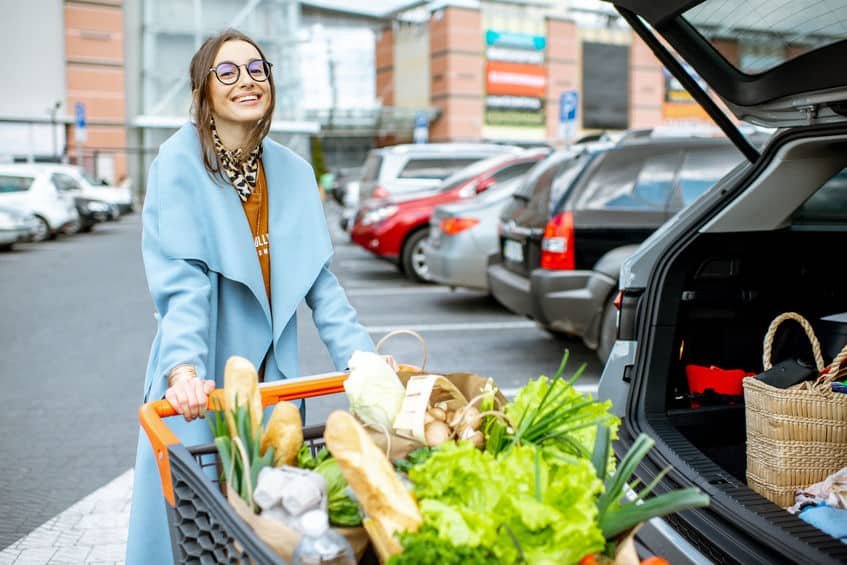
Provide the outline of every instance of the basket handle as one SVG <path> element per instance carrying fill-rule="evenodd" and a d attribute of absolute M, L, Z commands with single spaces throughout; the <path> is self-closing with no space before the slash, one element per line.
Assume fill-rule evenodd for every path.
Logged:
<path fill-rule="evenodd" d="M 831 363 L 821 375 L 816 384 L 821 387 L 831 390 L 831 384 L 839 374 L 843 363 L 847 358 L 847 345 L 845 345 L 843 349 L 838 353 Z"/>
<path fill-rule="evenodd" d="M 766 372 L 773 367 L 771 359 L 773 342 L 778 327 L 785 321 L 790 319 L 799 323 L 805 332 L 811 344 L 816 366 L 819 372 L 823 371 L 825 367 L 821 351 L 819 342 L 810 323 L 801 315 L 795 312 L 786 312 L 776 317 L 771 323 L 767 331 L 764 339 L 763 358 L 763 367 Z"/>
<path fill-rule="evenodd" d="M 386 341 L 395 336 L 404 334 L 413 336 L 421 343 L 423 355 L 422 363 L 420 368 L 421 372 L 424 372 L 428 355 L 428 349 L 425 341 L 421 335 L 411 330 L 405 329 L 397 329 L 399 330 L 394 330 L 388 333 L 382 338 L 378 342 L 375 347 L 376 352 L 379 353 L 382 346 Z"/>

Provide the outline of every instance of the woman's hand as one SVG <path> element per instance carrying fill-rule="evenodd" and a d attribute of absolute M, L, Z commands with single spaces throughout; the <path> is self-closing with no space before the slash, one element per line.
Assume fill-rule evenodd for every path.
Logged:
<path fill-rule="evenodd" d="M 183 379 L 176 382 L 166 390 L 165 397 L 178 414 L 184 415 L 185 420 L 189 422 L 199 417 L 204 417 L 209 394 L 215 389 L 215 382 L 211 380 L 202 380 L 196 377 Z"/>

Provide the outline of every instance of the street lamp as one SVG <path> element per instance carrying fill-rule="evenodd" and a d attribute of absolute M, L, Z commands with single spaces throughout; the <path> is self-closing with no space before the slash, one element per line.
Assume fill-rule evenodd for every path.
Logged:
<path fill-rule="evenodd" d="M 62 103 L 58 99 L 54 104 L 48 111 L 50 114 L 51 119 L 52 137 L 53 153 L 54 157 L 58 160 L 58 140 L 56 126 L 56 115 Z"/>

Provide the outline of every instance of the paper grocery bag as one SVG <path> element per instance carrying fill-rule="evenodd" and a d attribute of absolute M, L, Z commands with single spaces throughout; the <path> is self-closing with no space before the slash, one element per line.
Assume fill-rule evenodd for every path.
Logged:
<path fill-rule="evenodd" d="M 423 373 L 419 368 L 407 365 L 401 365 L 397 375 L 405 387 L 411 378 L 428 374 L 433 374 L 444 378 L 455 387 L 468 402 L 483 393 L 485 385 L 489 382 L 489 378 L 474 373 L 466 372 L 444 373 Z M 368 428 L 369 433 L 374 442 L 388 454 L 389 459 L 393 461 L 404 458 L 417 449 L 426 445 L 413 437 L 406 437 L 384 430 L 377 430 Z M 501 407 L 506 404 L 506 399 L 498 389 L 495 395 L 495 405 Z"/>
<path fill-rule="evenodd" d="M 426 443 L 424 430 L 425 424 L 425 417 L 427 408 L 443 402 L 447 407 L 447 411 L 455 411 L 467 406 L 468 400 L 457 388 L 453 383 L 443 376 L 430 374 L 410 376 L 404 384 L 406 388 L 406 393 L 400 411 L 394 421 L 394 433 L 399 436 L 414 439 L 422 444 Z"/>
<path fill-rule="evenodd" d="M 238 516 L 250 525 L 258 537 L 270 547 L 276 553 L 284 558 L 286 562 L 290 562 L 295 548 L 301 538 L 302 534 L 277 520 L 254 513 L 238 495 L 229 490 L 227 499 Z M 342 534 L 350 542 L 356 557 L 357 561 L 361 560 L 369 544 L 369 536 L 363 527 L 332 527 L 335 531 Z"/>

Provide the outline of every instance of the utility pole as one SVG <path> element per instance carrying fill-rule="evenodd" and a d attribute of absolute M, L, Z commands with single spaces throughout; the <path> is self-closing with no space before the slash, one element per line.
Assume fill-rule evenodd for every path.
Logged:
<path fill-rule="evenodd" d="M 58 111 L 62 104 L 60 100 L 57 100 L 52 107 L 48 110 L 50 114 L 51 119 L 52 139 L 52 151 L 55 158 L 59 161 L 58 146 L 58 138 L 56 126 L 56 116 Z"/>

